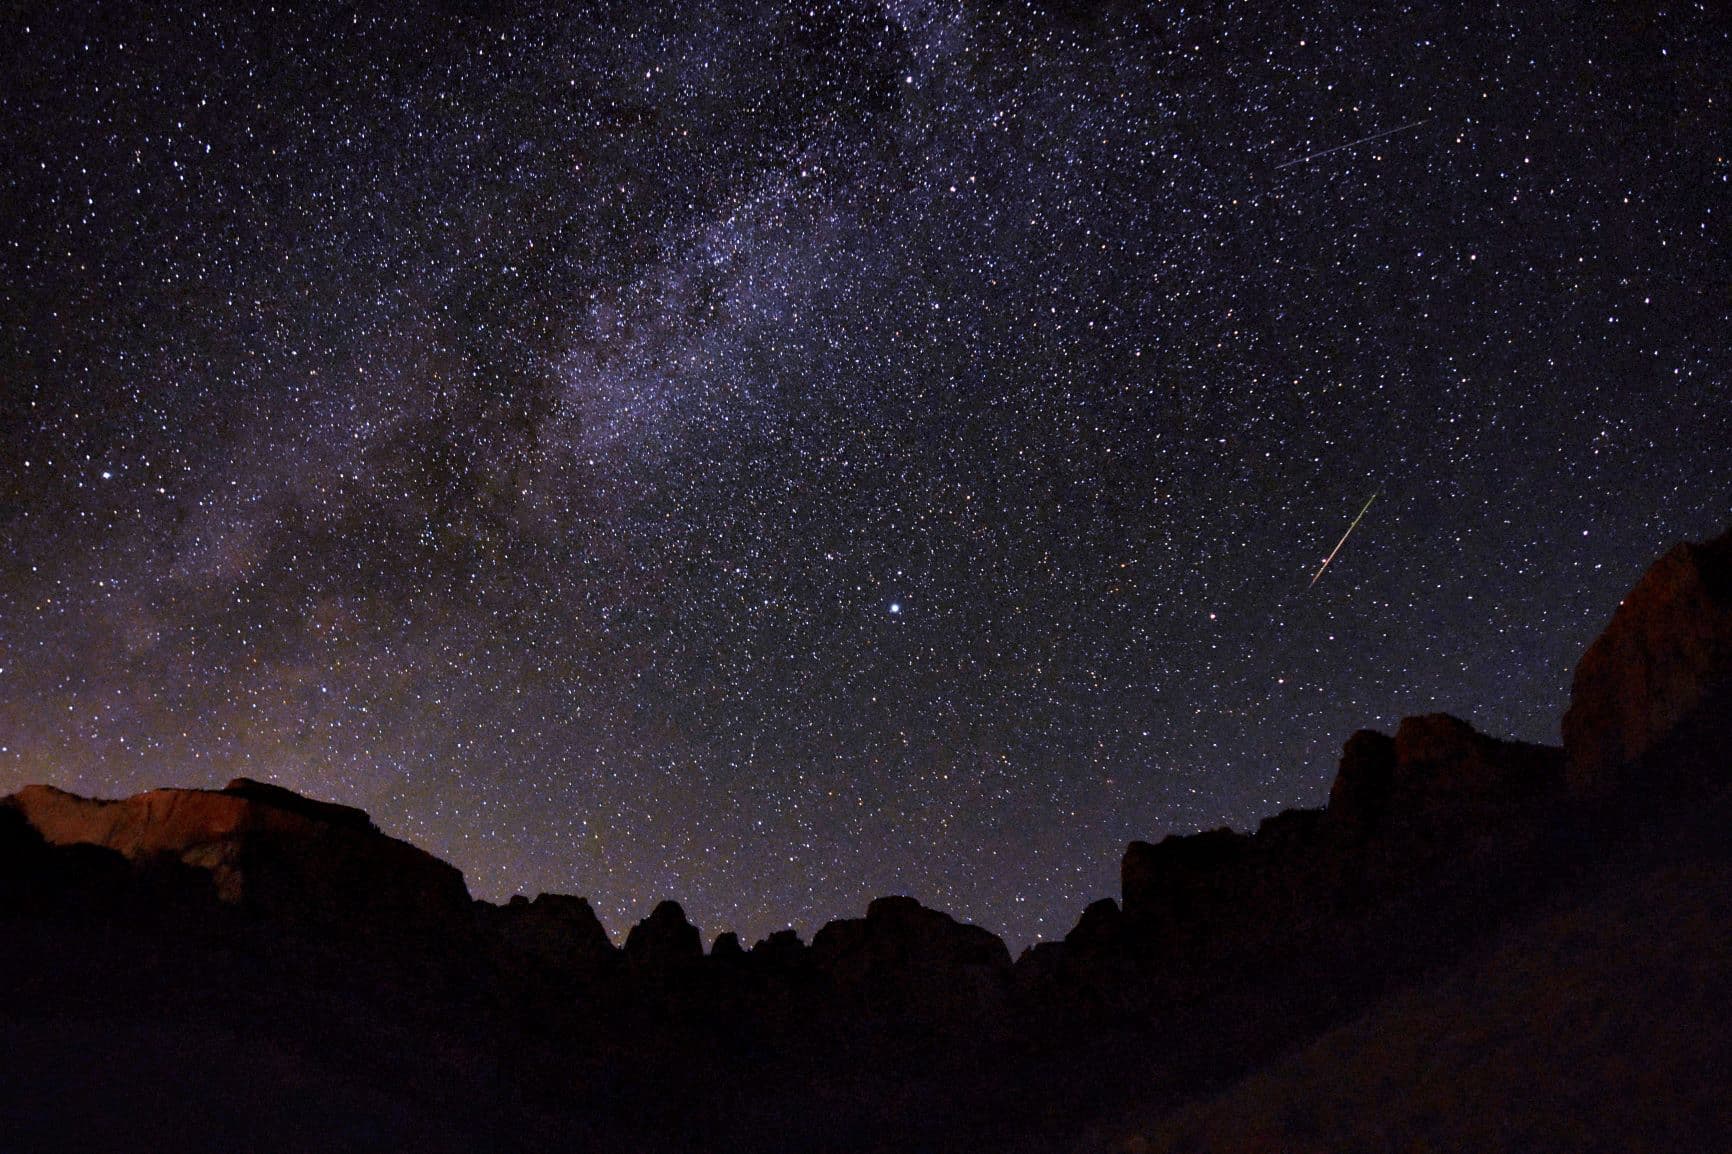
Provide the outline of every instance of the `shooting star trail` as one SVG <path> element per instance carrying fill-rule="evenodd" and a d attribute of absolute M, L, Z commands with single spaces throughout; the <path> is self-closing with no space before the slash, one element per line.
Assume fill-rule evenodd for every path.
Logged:
<path fill-rule="evenodd" d="M 1429 122 L 1432 118 L 1426 117 L 1316 152 L 1293 159 L 1274 166 L 1276 171 L 1322 158 L 1332 154 L 1418 127 Z"/>
<path fill-rule="evenodd" d="M 1341 538 L 1315 574 L 1307 588 L 1308 590 L 1314 586 L 1332 562 L 1381 491 L 1375 491 L 1358 513 Z"/>

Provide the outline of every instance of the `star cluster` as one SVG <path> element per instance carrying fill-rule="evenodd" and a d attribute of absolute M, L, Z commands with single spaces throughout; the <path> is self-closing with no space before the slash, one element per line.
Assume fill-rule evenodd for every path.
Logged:
<path fill-rule="evenodd" d="M 384 828 L 455 862 L 478 894 L 584 892 L 616 932 L 671 895 L 708 931 L 811 927 L 899 891 L 1024 941 L 1063 934 L 1087 900 L 1113 893 L 1123 843 L 1319 803 L 1350 731 L 1447 709 L 1496 734 L 1554 741 L 1574 659 L 1645 564 L 1674 539 L 1715 532 L 1732 512 L 1732 24 L 1712 5 L 1132 4 L 925 3 L 480 5 L 407 1 L 384 5 L 14 5 L 0 79 L 0 793 L 35 780 L 102 795 L 249 775 L 367 808 Z M 1317 585 L 1306 583 L 1370 495 L 1380 495 Z"/>

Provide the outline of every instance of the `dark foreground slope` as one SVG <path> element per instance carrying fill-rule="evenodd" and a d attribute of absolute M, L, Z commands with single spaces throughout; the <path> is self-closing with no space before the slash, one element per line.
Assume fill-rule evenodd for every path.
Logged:
<path fill-rule="evenodd" d="M 1133 1151 L 1282 1151 L 1294 1154 L 1402 1149 L 1496 1151 L 1725 1150 L 1732 1133 L 1732 1029 L 1727 1025 L 1732 989 L 1732 861 L 1726 846 L 1732 797 L 1722 797 L 1704 813 L 1712 825 L 1678 817 L 1649 831 L 1674 843 L 1627 852 L 1564 893 L 1534 920 L 1511 928 L 1483 950 L 1390 996 L 1362 1018 L 1328 1033 L 1222 1093 L 1162 1118 L 1129 1118 L 1099 1131 L 1099 1148 Z"/>
<path fill-rule="evenodd" d="M 616 948 L 581 897 L 474 903 L 451 867 L 379 832 L 363 813 L 241 779 L 223 790 L 162 790 L 105 803 L 33 786 L 0 804 L 0 1129 L 7 1149 L 873 1150 L 1449 1148 L 1713 1148 L 1727 1145 L 1727 959 L 1731 956 L 1732 536 L 1668 553 L 1624 603 L 1579 668 L 1562 750 L 1493 740 L 1444 715 L 1407 719 L 1394 735 L 1354 734 L 1326 808 L 1277 814 L 1253 834 L 1215 831 L 1128 848 L 1120 900 L 1095 902 L 1068 937 L 1011 959 L 999 938 L 902 897 L 885 898 L 803 942 L 788 932 L 750 947 L 725 934 L 707 950 L 677 904 L 664 903 Z"/>

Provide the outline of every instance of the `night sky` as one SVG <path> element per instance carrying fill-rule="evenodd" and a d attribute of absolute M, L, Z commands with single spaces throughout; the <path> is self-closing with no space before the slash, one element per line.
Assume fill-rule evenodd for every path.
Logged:
<path fill-rule="evenodd" d="M 1322 803 L 1347 734 L 1446 709 L 1497 735 L 1554 741 L 1575 658 L 1655 555 L 1732 519 L 1732 17 L 1716 4 L 1264 4 L 1033 5 L 1013 3 L 480 5 L 401 1 L 354 5 L 7 4 L 0 36 L 0 794 L 36 780 L 102 796 L 248 775 L 368 809 L 383 828 L 458 864 L 477 895 L 585 893 L 616 934 L 670 895 L 709 933 L 813 927 L 898 891 L 1024 942 L 1065 933 L 1089 899 L 1115 894 L 1123 844 Z M 1326 572 L 1308 585 L 1357 512 L 1376 496 Z"/>

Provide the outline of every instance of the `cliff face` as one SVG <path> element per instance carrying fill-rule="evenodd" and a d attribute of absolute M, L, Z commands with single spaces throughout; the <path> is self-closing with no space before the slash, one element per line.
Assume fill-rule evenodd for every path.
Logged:
<path fill-rule="evenodd" d="M 1607 797 L 1626 785 L 1644 785 L 1637 764 L 1664 739 L 1681 730 L 1692 730 L 1696 741 L 1715 744 L 1732 737 L 1732 530 L 1707 543 L 1678 545 L 1651 567 L 1617 609 L 1604 633 L 1588 648 L 1575 671 L 1571 701 L 1562 726 L 1572 790 L 1583 797 Z M 1646 782 L 1667 787 L 1678 783 Z"/>
<path fill-rule="evenodd" d="M 309 799 L 278 787 L 241 778 L 221 790 L 158 789 L 117 801 L 84 799 L 49 786 L 29 785 L 7 800 L 50 845 L 99 845 L 139 862 L 165 858 L 209 872 L 220 900 L 264 913 L 318 920 L 384 918 L 425 927 L 468 917 L 470 899 L 460 871 L 424 851 L 380 833 L 362 810 Z"/>
<path fill-rule="evenodd" d="M 1138 940 L 1139 952 L 1174 956 L 1175 962 L 1242 954 L 1293 941 L 1296 935 L 1320 931 L 1419 884 L 1476 840 L 1503 836 L 1555 801 L 1564 778 L 1561 749 L 1495 740 L 1448 714 L 1404 719 L 1393 738 L 1368 730 L 1348 740 L 1328 806 L 1322 810 L 1293 810 L 1268 819 L 1251 835 L 1223 829 L 1129 845 L 1121 866 L 1123 920 L 1117 933 Z M 1100 942 L 1104 933 L 1098 928 L 1086 938 Z"/>

